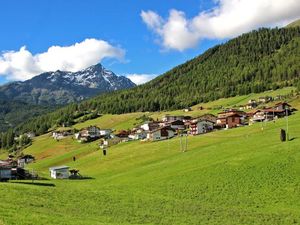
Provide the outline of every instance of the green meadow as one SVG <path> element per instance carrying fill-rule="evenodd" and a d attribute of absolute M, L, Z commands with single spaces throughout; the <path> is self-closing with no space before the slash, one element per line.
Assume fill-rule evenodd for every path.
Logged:
<path fill-rule="evenodd" d="M 228 225 L 243 224 L 283 225 L 300 224 L 300 112 L 288 117 L 290 142 L 280 142 L 280 128 L 286 128 L 286 118 L 266 123 L 215 132 L 188 138 L 187 143 L 188 148 L 186 152 L 180 152 L 180 138 L 157 142 L 145 142 L 135 141 L 118 144 L 108 149 L 108 156 L 103 156 L 97 142 L 81 144 L 69 138 L 57 142 L 47 135 L 36 138 L 31 146 L 24 152 L 36 156 L 36 162 L 29 165 L 28 169 L 34 169 L 39 175 L 49 179 L 44 181 L 11 181 L 7 183 L 0 183 L 0 224 L 60 224 L 64 225 L 73 224 L 91 225 L 144 224 L 216 224 Z M 48 168 L 57 165 L 66 165 L 80 170 L 81 175 L 91 178 L 83 180 L 50 180 Z M 93 122 L 87 121 L 84 125 L 96 123 L 101 127 L 109 128 L 111 125 L 122 128 L 133 124 L 137 115 L 128 115 L 117 121 L 114 117 L 121 118 L 121 115 L 108 115 L 98 118 Z M 212 103 L 202 104 L 206 107 L 216 105 L 237 105 L 254 96 L 242 96 Z M 290 103 L 300 111 L 300 99 L 294 99 Z M 76 156 L 77 160 L 73 163 L 72 156 Z M 160 116 L 159 112 L 150 115 Z M 196 109 L 189 113 L 195 113 Z"/>

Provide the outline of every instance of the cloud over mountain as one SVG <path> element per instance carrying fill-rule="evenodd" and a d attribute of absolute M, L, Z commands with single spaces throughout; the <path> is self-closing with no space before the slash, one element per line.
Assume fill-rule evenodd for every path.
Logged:
<path fill-rule="evenodd" d="M 300 5 L 298 0 L 215 0 L 216 6 L 212 9 L 208 11 L 203 11 L 193 18 L 187 18 L 184 12 L 180 11 L 174 9 L 170 10 L 168 18 L 165 19 L 156 13 L 150 10 L 141 12 L 142 19 L 149 29 L 151 30 L 160 37 L 162 46 L 167 49 L 173 49 L 181 51 L 186 49 L 195 47 L 202 39 L 220 39 L 229 38 L 262 26 L 280 26 L 284 25 L 300 16 Z"/>
<path fill-rule="evenodd" d="M 125 76 L 130 79 L 133 82 L 138 85 L 143 84 L 153 79 L 158 75 L 155 74 L 129 74 Z"/>
<path fill-rule="evenodd" d="M 52 46 L 45 52 L 33 55 L 30 51 L 26 49 L 26 46 L 21 47 L 19 51 L 6 51 L 1 53 L 0 58 L 0 75 L 4 76 L 9 80 L 21 80 L 21 81 L 29 79 L 38 74 L 43 72 L 61 70 L 74 72 L 85 68 L 91 65 L 96 64 L 105 58 L 115 58 L 121 61 L 124 57 L 125 51 L 119 47 L 115 47 L 105 41 L 96 39 L 86 39 L 83 41 L 70 46 Z"/>

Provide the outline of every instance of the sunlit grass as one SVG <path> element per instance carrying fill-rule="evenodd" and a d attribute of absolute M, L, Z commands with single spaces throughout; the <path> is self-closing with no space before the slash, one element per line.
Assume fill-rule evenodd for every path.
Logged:
<path fill-rule="evenodd" d="M 289 134 L 292 141 L 281 143 L 279 137 L 279 130 L 286 127 L 286 120 L 282 119 L 269 123 L 260 124 L 223 131 L 219 131 L 188 138 L 188 152 L 180 152 L 180 139 L 176 138 L 159 142 L 145 142 L 136 141 L 119 144 L 108 149 L 108 155 L 104 157 L 96 142 L 81 145 L 70 137 L 57 142 L 48 135 L 37 137 L 33 143 L 24 153 L 33 154 L 38 160 L 27 168 L 36 170 L 41 176 L 49 178 L 48 167 L 64 164 L 80 170 L 80 174 L 93 178 L 85 180 L 48 180 L 39 182 L 56 185 L 54 187 L 15 183 L 0 183 L 0 224 L 122 224 L 246 224 L 283 225 L 300 224 L 300 113 L 289 117 Z M 131 125 L 139 114 L 127 115 L 123 119 L 109 115 L 96 119 L 101 127 L 109 126 L 124 127 Z M 221 104 L 246 101 L 254 96 L 249 96 L 243 99 L 237 98 L 210 104 Z M 300 101 L 297 99 L 291 102 L 294 107 L 300 109 Z M 77 159 L 74 163 L 73 156 Z"/>

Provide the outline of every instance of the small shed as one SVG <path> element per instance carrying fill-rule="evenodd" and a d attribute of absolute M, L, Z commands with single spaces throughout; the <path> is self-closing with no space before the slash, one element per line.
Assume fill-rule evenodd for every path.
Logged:
<path fill-rule="evenodd" d="M 56 179 L 68 179 L 69 177 L 69 168 L 71 167 L 67 166 L 56 166 L 58 167 L 53 167 L 49 168 L 51 178 Z"/>

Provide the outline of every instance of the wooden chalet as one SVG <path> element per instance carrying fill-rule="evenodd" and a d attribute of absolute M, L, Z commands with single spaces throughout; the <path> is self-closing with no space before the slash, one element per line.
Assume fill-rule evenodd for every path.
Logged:
<path fill-rule="evenodd" d="M 175 130 L 170 127 L 161 127 L 157 129 L 149 132 L 148 134 L 147 132 L 147 139 L 151 141 L 165 140 L 171 138 L 175 136 Z"/>
<path fill-rule="evenodd" d="M 19 167 L 17 161 L 9 159 L 7 160 L 0 160 L 0 181 L 6 181 L 12 179 L 24 179 L 31 178 L 32 176 L 30 173 L 23 168 Z"/>
<path fill-rule="evenodd" d="M 170 123 L 174 121 L 179 121 L 177 120 L 183 121 L 185 118 L 185 116 L 181 115 L 175 116 L 177 115 L 167 115 L 169 114 L 165 115 L 162 119 L 163 122 L 167 122 Z"/>
<path fill-rule="evenodd" d="M 80 131 L 80 132 L 75 134 L 75 138 L 81 142 L 85 142 L 95 140 L 100 138 L 101 136 L 100 132 L 100 128 L 99 128 L 95 126 L 91 126 L 86 128 L 85 128 Z"/>
<path fill-rule="evenodd" d="M 19 157 L 17 161 L 18 163 L 18 167 L 23 168 L 26 166 L 24 165 L 31 163 L 35 161 L 35 157 L 31 155 L 26 155 Z"/>
<path fill-rule="evenodd" d="M 281 111 L 288 111 L 288 114 L 291 110 L 292 105 L 291 107 L 291 105 L 285 102 L 280 102 L 274 105 L 276 106 L 272 107 L 276 110 Z"/>
<path fill-rule="evenodd" d="M 248 114 L 251 119 L 250 120 L 251 123 L 274 120 L 278 118 L 281 118 L 285 116 L 289 116 L 292 112 L 292 106 L 285 102 L 279 102 L 273 107 L 263 109 L 254 111 L 249 113 Z"/>
<path fill-rule="evenodd" d="M 160 127 L 160 123 L 156 121 L 149 121 L 147 122 L 146 122 L 142 125 L 139 127 L 141 128 L 147 132 L 150 131 L 157 129 Z"/>
<path fill-rule="evenodd" d="M 117 132 L 116 135 L 117 137 L 122 138 L 128 138 L 128 136 L 129 136 L 131 132 L 127 130 L 121 130 Z"/>
<path fill-rule="evenodd" d="M 185 123 L 181 120 L 177 120 L 172 122 L 171 122 L 168 124 L 172 129 L 177 130 L 184 130 L 185 128 Z"/>
<path fill-rule="evenodd" d="M 245 119 L 247 116 L 247 114 L 245 112 L 234 109 L 229 109 L 231 110 L 228 110 L 218 113 L 218 117 L 216 123 L 217 126 L 221 128 L 232 128 L 240 126 L 244 124 Z"/>
<path fill-rule="evenodd" d="M 216 116 L 212 114 L 206 114 L 202 115 L 196 118 L 196 119 L 201 120 L 205 120 L 213 122 L 215 124 L 217 120 L 217 116 Z"/>
<path fill-rule="evenodd" d="M 128 137 L 129 139 L 134 140 L 141 140 L 146 138 L 147 136 L 147 135 L 146 131 L 141 128 L 136 128 L 132 130 Z"/>

